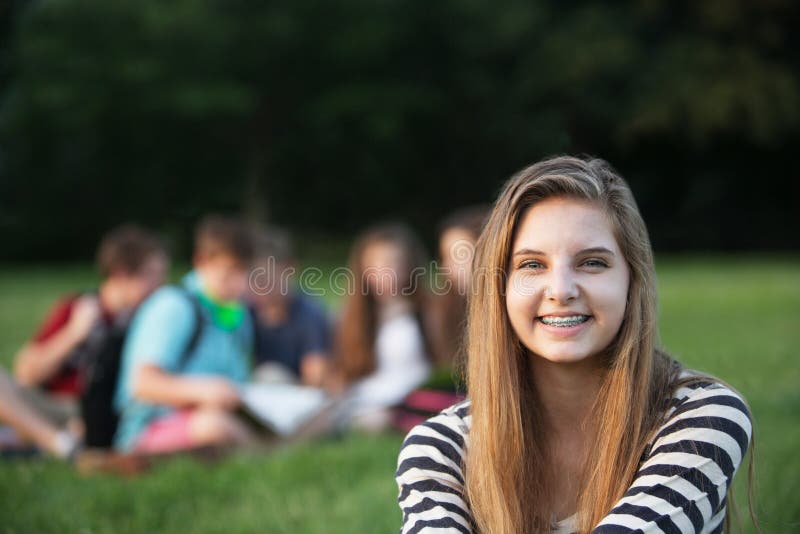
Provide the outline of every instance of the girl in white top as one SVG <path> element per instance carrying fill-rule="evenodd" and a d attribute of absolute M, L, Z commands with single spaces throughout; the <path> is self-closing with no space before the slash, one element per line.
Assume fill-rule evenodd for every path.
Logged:
<path fill-rule="evenodd" d="M 345 411 L 350 424 L 369 429 L 381 429 L 391 422 L 390 408 L 400 403 L 404 397 L 427 379 L 431 369 L 422 314 L 424 310 L 423 301 L 426 297 L 425 278 L 420 276 L 424 262 L 422 250 L 412 233 L 405 226 L 393 224 L 373 228 L 364 233 L 354 245 L 349 266 L 354 282 L 345 301 L 337 330 L 335 346 L 337 367 L 340 379 L 347 387 Z"/>

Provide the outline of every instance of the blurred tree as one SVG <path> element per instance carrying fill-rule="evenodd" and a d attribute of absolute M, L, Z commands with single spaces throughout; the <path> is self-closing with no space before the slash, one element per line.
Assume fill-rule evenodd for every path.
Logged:
<path fill-rule="evenodd" d="M 799 189 L 790 163 L 800 124 L 797 37 L 789 26 L 799 7 L 787 0 L 556 2 L 446 0 L 430 3 L 395 0 L 309 0 L 302 2 L 252 2 L 244 0 L 173 0 L 157 2 L 83 0 L 20 1 L 2 13 L 0 111 L 0 233 L 5 245 L 0 258 L 12 259 L 70 257 L 90 252 L 98 235 L 111 224 L 130 219 L 158 226 L 184 240 L 194 219 L 207 210 L 242 210 L 253 218 L 274 220 L 302 230 L 348 233 L 377 218 L 403 217 L 425 231 L 452 207 L 491 199 L 506 176 L 525 164 L 554 152 L 589 152 L 612 160 L 633 185 L 658 245 L 673 248 L 798 247 L 793 230 Z M 769 177 L 769 186 L 754 194 L 753 182 Z"/>

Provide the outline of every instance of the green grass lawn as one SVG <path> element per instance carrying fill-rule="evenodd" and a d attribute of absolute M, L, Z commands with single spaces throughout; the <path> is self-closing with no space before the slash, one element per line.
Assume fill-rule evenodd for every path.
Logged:
<path fill-rule="evenodd" d="M 355 436 L 287 449 L 265 456 L 239 454 L 212 465 L 185 459 L 172 461 L 135 480 L 103 475 L 82 478 L 66 465 L 49 460 L 0 461 L 0 532 L 144 532 L 155 531 L 228 532 L 389 532 L 397 530 L 400 519 L 393 476 L 396 455 L 402 436 L 390 434 L 375 436 Z M 661 257 L 658 263 L 661 304 L 663 344 L 688 366 L 722 377 L 746 396 L 754 412 L 757 444 L 757 507 L 764 532 L 792 532 L 800 529 L 800 364 L 794 352 L 800 344 L 800 258 L 718 257 Z M 24 342 L 56 296 L 71 289 L 92 287 L 95 278 L 86 267 L 0 267 L 0 364 L 7 368 L 16 350 Z M 737 477 L 738 500 L 743 505 L 744 471 Z"/>

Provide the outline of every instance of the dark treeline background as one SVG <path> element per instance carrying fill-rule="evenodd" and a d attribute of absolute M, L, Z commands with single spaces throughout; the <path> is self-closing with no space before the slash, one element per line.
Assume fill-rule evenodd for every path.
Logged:
<path fill-rule="evenodd" d="M 632 184 L 658 250 L 798 249 L 799 174 L 794 152 L 800 147 L 799 3 L 792 0 L 641 0 L 621 2 L 434 0 L 311 0 L 307 1 L 167 0 L 157 2 L 92 0 L 7 1 L 0 8 L 0 259 L 12 261 L 70 259 L 88 256 L 102 231 L 121 221 L 135 220 L 160 229 L 184 247 L 194 220 L 207 210 L 242 211 L 255 219 L 283 224 L 305 235 L 349 236 L 369 222 L 392 217 L 407 220 L 431 238 L 436 221 L 456 206 L 492 200 L 506 177 L 526 164 L 552 153 L 590 153 L 610 160 Z"/>

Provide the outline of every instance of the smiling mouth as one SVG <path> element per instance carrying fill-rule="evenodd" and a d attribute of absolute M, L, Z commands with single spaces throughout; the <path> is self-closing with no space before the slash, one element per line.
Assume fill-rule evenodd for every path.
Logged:
<path fill-rule="evenodd" d="M 573 315 L 571 316 L 545 316 L 537 317 L 537 320 L 546 325 L 560 327 L 573 327 L 582 324 L 589 320 L 591 316 L 585 315 Z"/>

